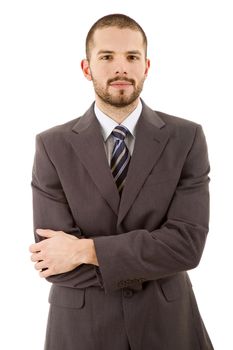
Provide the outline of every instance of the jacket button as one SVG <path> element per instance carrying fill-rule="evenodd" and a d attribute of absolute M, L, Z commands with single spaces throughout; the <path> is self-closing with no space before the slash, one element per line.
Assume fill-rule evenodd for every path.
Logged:
<path fill-rule="evenodd" d="M 130 288 L 127 288 L 123 289 L 123 295 L 124 297 L 128 297 L 128 298 L 133 296 L 133 290 L 129 289 Z"/>
<path fill-rule="evenodd" d="M 119 282 L 118 283 L 118 287 L 122 288 L 126 286 L 126 285 L 125 281 L 121 281 Z"/>

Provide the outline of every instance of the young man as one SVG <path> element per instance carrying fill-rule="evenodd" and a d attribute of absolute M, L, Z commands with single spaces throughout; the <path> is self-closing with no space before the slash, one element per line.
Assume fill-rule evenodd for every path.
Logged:
<path fill-rule="evenodd" d="M 95 102 L 83 116 L 38 134 L 32 180 L 35 236 L 37 243 L 30 245 L 31 258 L 40 275 L 52 283 L 49 299 L 50 304 L 45 350 L 153 350 L 208 350 L 213 348 L 199 313 L 187 271 L 197 266 L 201 258 L 208 230 L 209 210 L 208 178 L 209 166 L 206 143 L 201 126 L 189 121 L 151 110 L 139 97 L 150 66 L 147 56 L 147 41 L 144 30 L 132 19 L 120 13 L 103 17 L 95 23 L 88 33 L 86 41 L 86 56 L 81 65 L 85 77 L 94 83 Z"/>

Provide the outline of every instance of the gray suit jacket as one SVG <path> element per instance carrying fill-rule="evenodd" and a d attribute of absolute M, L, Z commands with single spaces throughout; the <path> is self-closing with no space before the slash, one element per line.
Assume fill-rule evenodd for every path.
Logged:
<path fill-rule="evenodd" d="M 36 149 L 32 177 L 34 228 L 49 228 L 55 230 L 61 230 L 79 237 L 93 238 L 100 267 L 84 264 L 70 272 L 49 277 L 48 279 L 52 284 L 49 300 L 51 304 L 49 315 L 45 349 L 50 350 L 116 350 L 154 350 L 201 350 L 213 349 L 199 312 L 188 275 L 186 271 L 195 268 L 200 262 L 208 231 L 209 211 L 209 200 L 208 183 L 209 163 L 205 139 L 201 126 L 190 121 L 153 111 L 143 101 L 143 109 L 137 125 L 135 146 L 121 200 L 119 195 L 108 164 L 99 123 L 94 114 L 93 106 L 81 117 L 38 134 L 36 138 Z M 36 242 L 40 238 L 35 234 Z"/>

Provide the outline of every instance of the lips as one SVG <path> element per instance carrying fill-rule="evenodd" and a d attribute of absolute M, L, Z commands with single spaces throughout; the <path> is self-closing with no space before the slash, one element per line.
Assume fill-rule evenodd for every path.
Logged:
<path fill-rule="evenodd" d="M 112 82 L 111 85 L 113 84 L 114 85 L 132 85 L 132 83 L 127 81 L 114 81 L 116 82 Z"/>
<path fill-rule="evenodd" d="M 132 82 L 124 81 L 113 81 L 115 82 L 111 82 L 110 85 L 110 86 L 118 88 L 123 88 L 128 87 L 133 85 Z"/>

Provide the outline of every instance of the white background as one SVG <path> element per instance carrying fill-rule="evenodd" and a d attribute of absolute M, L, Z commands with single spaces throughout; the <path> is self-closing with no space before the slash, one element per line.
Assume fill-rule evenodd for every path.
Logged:
<path fill-rule="evenodd" d="M 1 311 L 1 328 L 0 349 L 42 350 L 43 346 L 48 307 L 47 300 L 49 284 L 38 277 L 30 260 L 28 246 L 33 242 L 32 223 L 31 192 L 30 184 L 35 135 L 45 129 L 78 117 L 88 108 L 94 97 L 92 86 L 82 75 L 79 62 L 84 56 L 84 41 L 90 26 L 101 16 L 116 12 L 128 14 L 141 24 L 148 36 L 151 68 L 142 96 L 146 103 L 152 108 L 195 121 L 202 124 L 207 138 L 211 167 L 211 214 L 210 231 L 205 250 L 199 267 L 190 273 L 201 313 L 215 348 L 219 350 L 233 350 L 232 329 L 232 258 L 233 252 L 232 241 L 232 137 L 232 89 L 233 73 L 232 30 L 233 32 L 231 1 L 198 0 L 194 1 L 185 0 L 137 1 L 133 0 L 101 1 L 9 0 L 0 2 L 0 90 L 1 214 Z"/>

